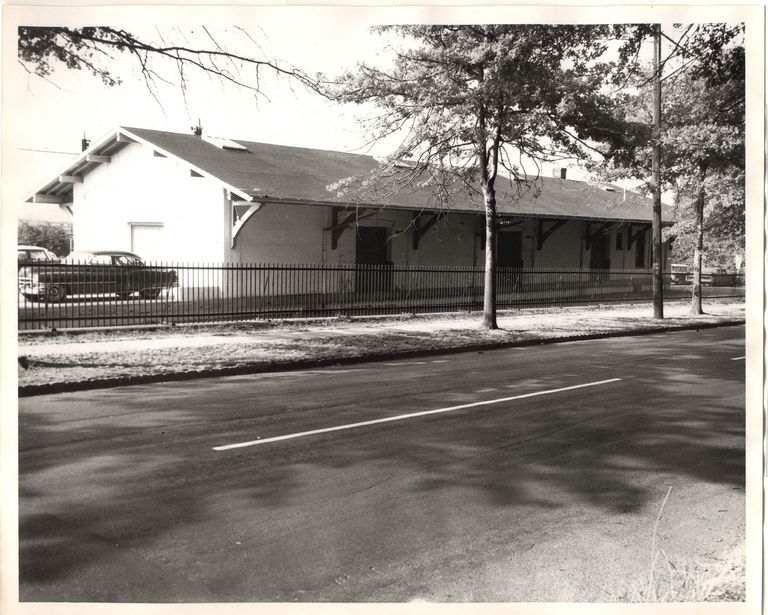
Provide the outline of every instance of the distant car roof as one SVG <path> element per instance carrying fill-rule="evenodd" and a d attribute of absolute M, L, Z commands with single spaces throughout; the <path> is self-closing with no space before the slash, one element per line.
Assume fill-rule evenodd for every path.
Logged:
<path fill-rule="evenodd" d="M 46 248 L 38 246 L 26 245 L 19 245 L 18 244 L 17 249 L 34 250 L 44 250 L 49 252 L 51 251 Z"/>
<path fill-rule="evenodd" d="M 99 255 L 124 255 L 133 256 L 137 258 L 141 258 L 136 254 L 128 251 L 116 250 L 73 250 L 74 253 L 88 254 Z"/>

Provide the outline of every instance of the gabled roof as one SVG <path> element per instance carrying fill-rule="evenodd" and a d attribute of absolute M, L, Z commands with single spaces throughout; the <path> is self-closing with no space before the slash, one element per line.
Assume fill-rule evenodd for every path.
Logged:
<path fill-rule="evenodd" d="M 119 127 L 83 153 L 62 172 L 29 197 L 27 202 L 52 202 L 67 203 L 72 201 L 72 185 L 129 143 L 137 142 L 161 154 L 181 161 L 198 174 L 212 179 L 241 199 L 248 201 L 388 207 L 422 211 L 436 208 L 429 189 L 404 190 L 380 200 L 351 200 L 328 190 L 328 186 L 350 176 L 365 177 L 381 163 L 373 156 L 260 143 L 240 140 L 208 139 L 196 135 L 127 127 Z M 521 199 L 515 195 L 515 186 L 500 178 L 496 181 L 498 210 L 501 215 L 512 216 L 638 222 L 648 223 L 651 219 L 651 200 L 636 193 L 613 186 L 599 186 L 576 180 L 542 177 L 537 180 L 539 190 L 525 190 Z M 482 199 L 468 195 L 456 197 L 444 207 L 450 211 L 483 213 Z M 665 207 L 664 220 L 671 220 L 671 213 Z"/>

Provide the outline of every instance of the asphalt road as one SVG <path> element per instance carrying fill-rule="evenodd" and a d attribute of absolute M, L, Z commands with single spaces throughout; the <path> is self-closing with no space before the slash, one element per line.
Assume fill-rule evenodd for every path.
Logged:
<path fill-rule="evenodd" d="M 691 563 L 712 558 L 744 537 L 744 328 L 726 328 L 512 349 L 295 372 L 221 378 L 24 398 L 20 400 L 20 597 L 22 601 L 168 602 L 187 601 L 600 601 L 616 599 L 626 584 L 642 580 L 650 568 L 654 524 L 667 493 L 654 544 L 673 562 Z"/>

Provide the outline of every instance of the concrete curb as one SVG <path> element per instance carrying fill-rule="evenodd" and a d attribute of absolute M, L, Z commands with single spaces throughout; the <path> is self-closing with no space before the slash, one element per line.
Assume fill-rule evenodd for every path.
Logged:
<path fill-rule="evenodd" d="M 312 368 L 421 357 L 517 347 L 544 345 L 576 341 L 584 341 L 617 337 L 626 337 L 682 331 L 745 325 L 745 319 L 732 319 L 713 323 L 705 323 L 656 327 L 642 327 L 629 330 L 590 334 L 501 342 L 478 343 L 446 348 L 422 349 L 383 353 L 374 353 L 355 356 L 324 359 L 304 359 L 292 361 L 251 363 L 235 367 L 108 378 L 73 382 L 50 383 L 37 385 L 23 385 L 18 388 L 18 396 L 22 397 L 128 386 L 164 382 L 173 382 L 216 377 L 291 371 Z"/>

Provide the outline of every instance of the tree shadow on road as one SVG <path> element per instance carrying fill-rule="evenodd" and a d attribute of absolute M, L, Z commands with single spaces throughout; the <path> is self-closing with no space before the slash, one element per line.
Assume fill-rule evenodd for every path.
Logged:
<path fill-rule="evenodd" d="M 537 511 L 559 511 L 564 517 L 593 509 L 614 515 L 631 515 L 655 505 L 668 483 L 695 481 L 743 490 L 745 483 L 743 364 L 710 360 L 706 347 L 681 340 L 672 358 L 667 347 L 639 339 L 622 347 L 619 357 L 581 357 L 582 346 L 561 347 L 560 354 L 590 364 L 596 380 L 612 378 L 620 366 L 635 366 L 619 386 L 608 385 L 565 396 L 555 395 L 362 428 L 355 438 L 341 432 L 224 452 L 212 451 L 212 445 L 248 440 L 261 429 L 280 428 L 287 412 L 314 411 L 308 430 L 327 425 L 332 410 L 334 424 L 371 419 L 346 391 L 336 391 L 332 408 L 318 409 L 311 379 L 298 385 L 301 402 L 285 401 L 280 377 L 253 380 L 243 377 L 24 399 L 20 403 L 20 575 L 22 600 L 284 600 L 286 589 L 279 586 L 281 572 L 250 563 L 262 586 L 244 585 L 228 567 L 208 571 L 202 563 L 209 554 L 194 539 L 213 520 L 219 543 L 231 547 L 246 540 L 250 549 L 282 553 L 297 569 L 315 567 L 342 547 L 360 556 L 372 548 L 362 536 L 373 526 L 391 541 L 377 546 L 387 558 L 403 557 L 410 541 L 428 539 L 438 545 L 467 539 L 461 519 L 476 518 L 478 526 L 506 523 L 522 537 Z M 435 398 L 449 406 L 476 399 L 478 394 L 459 381 L 452 392 L 417 369 L 400 383 L 388 382 L 384 369 L 363 371 L 356 376 L 368 399 L 404 400 L 391 414 L 413 411 L 413 400 Z M 487 399 L 554 387 L 584 375 L 552 368 L 527 382 L 489 372 Z M 96 419 L 62 417 L 61 412 L 73 400 L 103 410 Z M 351 536 L 327 535 L 327 521 L 340 514 Z M 285 540 L 299 525 L 312 536 L 305 545 L 287 546 Z M 142 571 L 143 589 L 132 578 L 119 576 L 121 567 Z M 53 451 L 63 441 L 71 442 L 69 458 L 62 462 Z M 259 420 L 242 419 L 244 403 Z M 241 386 L 250 386 L 254 396 L 244 401 Z M 555 358 L 554 348 L 542 359 L 544 367 Z M 418 516 L 406 505 L 417 502 L 422 508 Z M 91 580 L 87 587 L 69 580 L 84 577 Z"/>

